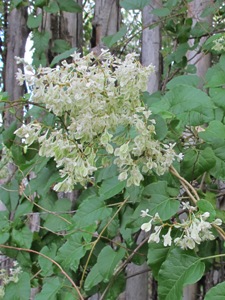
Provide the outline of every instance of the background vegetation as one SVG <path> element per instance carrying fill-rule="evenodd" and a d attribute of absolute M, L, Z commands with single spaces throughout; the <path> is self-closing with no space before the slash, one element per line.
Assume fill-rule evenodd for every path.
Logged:
<path fill-rule="evenodd" d="M 193 249 L 182 249 L 175 244 L 165 247 L 162 241 L 148 243 L 149 235 L 140 230 L 141 225 L 150 219 L 140 217 L 141 211 L 149 208 L 149 214 L 153 216 L 158 213 L 165 223 L 172 225 L 184 212 L 179 203 L 190 201 L 197 209 L 199 214 L 210 213 L 210 223 L 218 218 L 225 222 L 224 203 L 225 158 L 225 88 L 224 23 L 225 5 L 223 1 L 177 0 L 160 1 L 138 0 L 104 1 L 42 0 L 28 1 L 16 0 L 12 1 L 2 0 L 0 4 L 1 20 L 1 54 L 2 88 L 0 105 L 2 114 L 1 129 L 0 249 L 3 254 L 13 259 L 8 273 L 2 270 L 0 274 L 2 299 L 82 299 L 159 299 L 163 300 L 186 299 L 218 299 L 225 294 L 224 273 L 224 237 L 223 226 L 214 226 L 212 230 L 215 239 L 202 242 Z M 66 116 L 59 117 L 32 99 L 32 87 L 27 82 L 19 87 L 15 75 L 18 67 L 23 68 L 22 64 L 17 65 L 14 56 L 24 58 L 26 42 L 29 36 L 32 42 L 33 68 L 41 66 L 53 68 L 60 65 L 65 58 L 70 64 L 75 49 L 85 55 L 92 50 L 97 58 L 103 48 L 108 48 L 115 56 L 124 59 L 127 53 L 135 52 L 143 65 L 154 64 L 156 73 L 150 77 L 146 91 L 141 96 L 142 103 L 152 111 L 155 121 L 156 140 L 166 144 L 175 143 L 175 153 L 184 153 L 181 163 L 175 162 L 168 172 L 160 176 L 154 172 L 146 175 L 140 185 L 126 186 L 126 181 L 118 181 L 118 170 L 113 163 L 101 166 L 85 189 L 78 183 L 71 192 L 56 192 L 54 188 L 61 180 L 54 158 L 39 155 L 40 144 L 36 141 L 27 146 L 14 133 L 23 124 L 37 122 L 50 129 L 63 128 Z M 175 230 L 172 234 L 173 240 L 179 232 Z M 29 74 L 29 68 L 23 69 Z"/>

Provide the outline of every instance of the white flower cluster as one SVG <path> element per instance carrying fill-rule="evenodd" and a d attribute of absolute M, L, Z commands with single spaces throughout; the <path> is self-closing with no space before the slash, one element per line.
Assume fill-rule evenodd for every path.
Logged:
<path fill-rule="evenodd" d="M 4 299 L 5 291 L 5 286 L 11 282 L 15 282 L 14 283 L 18 282 L 19 278 L 19 275 L 22 271 L 21 267 L 20 267 L 16 261 L 13 262 L 13 267 L 8 270 L 4 269 L 0 269 L 0 280 L 1 284 L 0 289 L 0 299 Z"/>
<path fill-rule="evenodd" d="M 165 145 L 155 139 L 155 120 L 151 118 L 151 112 L 141 101 L 141 93 L 146 90 L 147 82 L 150 74 L 154 72 L 153 66 L 143 67 L 135 58 L 136 54 L 128 54 L 123 62 L 108 52 L 104 51 L 97 60 L 92 53 L 82 58 L 76 52 L 73 56 L 73 63 L 62 62 L 62 66 L 54 69 L 48 68 L 39 68 L 36 73 L 23 74 L 18 71 L 17 78 L 21 85 L 24 80 L 33 86 L 32 101 L 44 105 L 63 122 L 57 122 L 54 128 L 49 128 L 35 120 L 17 130 L 16 134 L 21 137 L 26 145 L 30 145 L 36 140 L 40 143 L 40 155 L 54 158 L 60 171 L 63 181 L 55 185 L 54 190 L 71 191 L 77 182 L 85 186 L 91 179 L 95 170 L 99 167 L 107 165 L 110 156 L 114 158 L 114 163 L 119 167 L 119 180 L 127 180 L 127 186 L 134 185 L 140 185 L 144 174 L 153 171 L 160 175 L 164 174 L 175 159 L 180 159 L 182 155 L 176 155 L 172 144 Z"/>
<path fill-rule="evenodd" d="M 221 226 L 223 220 L 215 219 L 212 223 L 207 221 L 210 215 L 209 211 L 202 214 L 192 212 L 197 209 L 191 206 L 187 203 L 183 203 L 183 209 L 187 210 L 188 208 L 189 213 L 186 220 L 180 223 L 176 222 L 170 224 L 165 222 L 164 224 L 157 212 L 154 217 L 148 214 L 148 210 L 141 212 L 141 216 L 144 217 L 148 216 L 151 218 L 149 222 L 142 224 L 141 229 L 147 232 L 151 230 L 154 223 L 161 225 L 154 225 L 154 232 L 150 234 L 148 242 L 153 242 L 160 243 L 160 234 L 163 228 L 170 227 L 165 235 L 162 235 L 163 241 L 163 246 L 171 246 L 173 241 L 175 245 L 179 246 L 183 249 L 194 249 L 198 243 L 199 244 L 204 241 L 209 240 L 214 240 L 215 238 L 211 230 L 213 225 Z M 172 228 L 177 229 L 181 232 L 181 235 L 173 240 L 171 234 Z"/>
<path fill-rule="evenodd" d="M 225 36 L 221 36 L 221 37 L 213 41 L 214 45 L 213 45 L 212 49 L 218 52 L 225 51 Z"/>

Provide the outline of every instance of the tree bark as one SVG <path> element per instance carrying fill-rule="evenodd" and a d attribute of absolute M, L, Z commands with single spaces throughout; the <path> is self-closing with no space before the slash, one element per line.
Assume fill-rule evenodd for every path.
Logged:
<path fill-rule="evenodd" d="M 50 64 L 54 57 L 55 57 L 56 53 L 52 52 L 52 48 L 56 39 L 62 39 L 66 41 L 70 44 L 71 48 L 76 48 L 78 52 L 82 53 L 83 35 L 83 30 L 82 13 L 78 13 L 62 12 L 59 14 L 50 14 L 43 11 L 44 17 L 44 23 L 43 21 L 44 27 L 40 29 L 47 31 L 51 33 L 51 37 L 48 50 L 47 57 L 48 64 Z M 82 0 L 78 0 L 77 3 L 82 6 Z"/>
<path fill-rule="evenodd" d="M 6 40 L 6 60 L 4 63 L 4 90 L 8 93 L 9 99 L 12 102 L 19 99 L 24 93 L 24 86 L 19 86 L 16 80 L 15 75 L 17 71 L 18 67 L 23 67 L 17 65 L 15 60 L 15 56 L 23 58 L 24 57 L 26 41 L 28 36 L 29 32 L 28 28 L 26 24 L 27 20 L 27 7 L 22 7 L 18 9 L 14 8 L 8 15 L 7 24 L 8 24 Z M 4 115 L 4 124 L 7 129 L 16 118 L 20 123 L 22 120 L 22 114 L 23 116 L 22 105 L 21 108 L 17 107 L 14 115 L 8 109 Z"/>
<path fill-rule="evenodd" d="M 115 34 L 119 29 L 120 27 L 121 17 L 120 12 L 119 1 L 117 0 L 96 0 L 95 3 L 94 18 L 92 24 L 93 26 L 91 44 L 92 50 L 95 54 L 97 56 L 101 53 L 101 49 L 105 47 L 103 43 L 102 42 L 102 38 L 106 36 Z"/>
<path fill-rule="evenodd" d="M 189 63 L 190 64 L 194 64 L 196 67 L 196 74 L 201 78 L 201 82 L 200 87 L 201 88 L 203 84 L 203 80 L 206 73 L 211 64 L 211 55 L 199 51 L 202 45 L 205 41 L 207 37 L 202 37 L 199 43 L 199 47 L 194 50 L 190 51 L 189 50 L 187 56 Z M 192 17 L 193 25 L 192 23 L 193 27 L 197 22 L 206 22 L 210 24 L 212 23 L 212 16 L 209 15 L 208 17 L 202 18 L 201 15 L 204 9 L 213 5 L 214 0 L 194 0 L 188 4 L 188 15 L 191 19 Z M 189 43 L 191 46 L 194 44 L 194 40 L 190 40 Z"/>
<path fill-rule="evenodd" d="M 153 93 L 159 90 L 160 86 L 161 76 L 162 71 L 161 56 L 160 52 L 161 48 L 161 31 L 160 26 L 157 26 L 152 29 L 147 28 L 158 21 L 158 17 L 151 14 L 151 10 L 162 7 L 162 1 L 153 0 L 150 5 L 145 6 L 143 10 L 142 15 L 143 25 L 144 29 L 142 33 L 142 44 L 141 61 L 144 66 L 147 66 L 151 64 L 155 66 L 155 73 L 150 76 L 148 84 L 148 92 Z"/>

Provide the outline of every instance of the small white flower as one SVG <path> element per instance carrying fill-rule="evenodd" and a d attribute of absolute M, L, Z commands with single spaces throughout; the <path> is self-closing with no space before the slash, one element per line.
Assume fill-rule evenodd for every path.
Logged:
<path fill-rule="evenodd" d="M 211 223 L 218 226 L 220 226 L 222 225 L 222 220 L 218 218 L 216 219 Z"/>
<path fill-rule="evenodd" d="M 187 230 L 189 236 L 190 234 L 190 237 L 196 242 L 194 243 L 200 244 L 201 240 L 200 236 L 199 235 L 199 234 L 201 230 L 196 222 L 193 222 L 189 228 Z"/>
<path fill-rule="evenodd" d="M 191 206 L 189 202 L 188 201 L 186 202 L 181 202 L 182 206 L 182 209 L 185 210 L 192 211 L 196 211 L 197 209 L 197 207 Z"/>
<path fill-rule="evenodd" d="M 201 216 L 203 220 L 206 220 L 208 217 L 209 219 L 210 213 L 208 212 L 206 212 L 201 215 Z"/>
<path fill-rule="evenodd" d="M 124 171 L 121 173 L 120 174 L 118 177 L 119 180 L 122 181 L 126 180 L 128 176 L 128 175 L 127 171 Z"/>
<path fill-rule="evenodd" d="M 166 235 L 163 235 L 164 241 L 164 243 L 163 243 L 165 247 L 167 246 L 171 246 L 172 242 L 171 233 L 171 229 L 173 228 L 170 227 Z"/>
<path fill-rule="evenodd" d="M 180 241 L 180 245 L 182 249 L 188 249 L 186 248 L 193 249 L 195 248 L 195 242 L 192 238 L 188 236 L 184 236 L 184 238 Z"/>
<path fill-rule="evenodd" d="M 141 225 L 141 229 L 145 231 L 146 232 L 150 231 L 152 227 L 152 221 L 151 219 L 148 223 L 144 223 Z"/>
<path fill-rule="evenodd" d="M 161 219 L 158 213 L 155 213 L 155 217 L 154 215 L 153 220 L 157 222 L 157 221 L 161 221 Z"/>
<path fill-rule="evenodd" d="M 184 157 L 185 156 L 181 153 L 180 152 L 177 156 L 176 154 L 177 160 L 178 162 L 182 161 Z"/>
<path fill-rule="evenodd" d="M 207 230 L 205 230 L 205 231 L 201 233 L 201 241 L 212 240 L 216 239 L 215 238 L 215 237 L 212 233 L 211 231 Z"/>
<path fill-rule="evenodd" d="M 141 217 L 151 216 L 148 214 L 149 210 L 149 209 L 145 209 L 147 210 L 141 210 Z"/>
<path fill-rule="evenodd" d="M 155 226 L 155 232 L 151 234 L 148 240 L 148 242 L 152 242 L 159 243 L 160 241 L 160 233 L 163 227 L 164 226 Z"/>

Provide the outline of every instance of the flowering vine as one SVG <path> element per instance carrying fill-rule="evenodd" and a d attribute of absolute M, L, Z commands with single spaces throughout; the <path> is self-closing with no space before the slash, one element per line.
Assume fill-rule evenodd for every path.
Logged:
<path fill-rule="evenodd" d="M 106 166 L 112 162 L 117 165 L 119 172 L 118 178 L 122 181 L 127 180 L 127 186 L 135 185 L 139 186 L 145 175 L 151 172 L 161 175 L 167 171 L 175 159 L 182 160 L 182 154 L 176 154 L 173 148 L 175 144 L 164 144 L 156 139 L 155 130 L 155 122 L 150 109 L 145 106 L 140 96 L 146 89 L 148 78 L 154 71 L 153 66 L 143 67 L 135 58 L 135 54 L 128 54 L 123 61 L 105 50 L 97 60 L 92 53 L 82 58 L 78 53 L 73 54 L 73 63 L 62 62 L 62 66 L 54 69 L 48 68 L 39 68 L 35 73 L 29 66 L 29 74 L 23 74 L 20 69 L 17 74 L 18 81 L 23 84 L 24 80 L 33 88 L 31 97 L 33 102 L 45 105 L 47 109 L 56 116 L 54 127 L 47 127 L 37 120 L 33 120 L 28 124 L 24 125 L 15 132 L 22 139 L 26 147 L 31 145 L 34 141 L 38 141 L 40 145 L 39 155 L 49 157 L 53 157 L 63 180 L 54 186 L 55 191 L 71 191 L 75 184 L 79 183 L 84 186 L 93 179 L 93 173 L 99 168 Z"/>
<path fill-rule="evenodd" d="M 207 240 L 214 240 L 215 236 L 212 231 L 213 225 L 219 226 L 222 224 L 222 220 L 218 218 L 210 222 L 207 220 L 210 216 L 209 212 L 202 213 L 198 212 L 196 207 L 192 206 L 187 202 L 181 202 L 181 210 L 185 212 L 185 216 L 183 219 L 175 221 L 168 223 L 169 222 L 164 223 L 157 212 L 154 217 L 148 214 L 149 210 L 144 211 L 140 212 L 142 217 L 150 217 L 149 221 L 141 225 L 141 229 L 148 233 L 152 228 L 154 224 L 154 232 L 151 232 L 149 237 L 148 242 L 152 242 L 159 243 L 161 238 L 160 234 L 163 228 L 168 228 L 167 234 L 162 235 L 163 241 L 163 246 L 171 246 L 173 241 L 175 245 L 176 245 L 183 249 L 193 249 L 199 244 Z M 172 238 L 171 234 L 172 230 L 176 230 L 176 237 Z"/>

